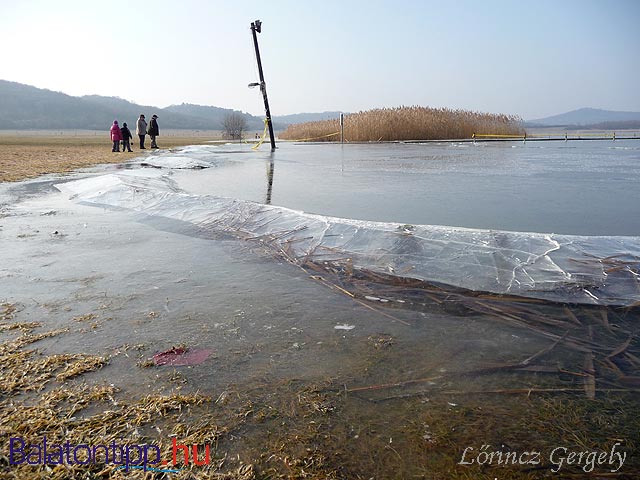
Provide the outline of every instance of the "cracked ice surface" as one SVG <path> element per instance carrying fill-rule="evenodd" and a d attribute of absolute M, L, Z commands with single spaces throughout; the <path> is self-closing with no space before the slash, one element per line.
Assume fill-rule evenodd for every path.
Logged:
<path fill-rule="evenodd" d="M 188 194 L 177 188 L 168 175 L 158 170 L 147 169 L 126 171 L 55 185 L 76 202 L 126 209 L 154 217 L 161 217 L 188 223 L 204 234 L 209 231 L 232 234 L 244 238 L 266 238 L 274 248 L 287 248 L 290 255 L 298 259 L 326 260 L 351 258 L 354 266 L 376 272 L 417 279 L 471 290 L 538 298 L 562 302 L 611 305 L 632 305 L 640 300 L 640 237 L 584 236 L 528 233 L 423 225 L 408 226 L 395 223 L 373 222 L 316 215 L 281 207 L 221 197 Z"/>

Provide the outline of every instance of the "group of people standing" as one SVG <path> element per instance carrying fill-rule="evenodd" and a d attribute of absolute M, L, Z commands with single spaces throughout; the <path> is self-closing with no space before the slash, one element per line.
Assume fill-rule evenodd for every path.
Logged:
<path fill-rule="evenodd" d="M 157 115 L 153 115 L 149 123 L 146 122 L 144 114 L 140 114 L 136 127 L 136 134 L 138 135 L 140 144 L 139 149 L 145 149 L 145 139 L 146 135 L 150 135 L 151 141 L 150 148 L 155 149 L 159 148 L 156 142 L 156 137 L 159 136 L 159 129 L 157 121 Z M 113 124 L 110 130 L 111 139 L 113 143 L 112 152 L 120 152 L 120 144 L 122 141 L 122 151 L 132 152 L 130 141 L 133 137 L 128 127 L 126 122 L 120 127 L 117 120 L 114 120 Z"/>

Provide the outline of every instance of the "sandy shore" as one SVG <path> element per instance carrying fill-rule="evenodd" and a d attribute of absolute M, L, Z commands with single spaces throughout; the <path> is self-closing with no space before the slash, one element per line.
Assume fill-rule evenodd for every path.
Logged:
<path fill-rule="evenodd" d="M 112 153 L 108 132 L 0 132 L 0 182 L 15 181 L 51 173 L 60 173 L 98 164 L 125 162 L 136 156 L 149 152 L 150 150 L 143 151 L 137 148 L 137 137 L 132 143 L 133 153 Z M 163 149 L 187 145 L 200 144 L 221 139 L 220 132 L 169 131 L 158 139 L 158 144 Z M 147 137 L 146 141 L 147 147 L 150 141 Z"/>

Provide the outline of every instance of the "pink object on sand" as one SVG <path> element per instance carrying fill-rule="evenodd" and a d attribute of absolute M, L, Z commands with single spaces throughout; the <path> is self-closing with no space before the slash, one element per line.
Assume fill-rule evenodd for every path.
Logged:
<path fill-rule="evenodd" d="M 211 353 L 211 350 L 207 349 L 188 351 L 187 349 L 180 347 L 174 347 L 164 352 L 158 353 L 153 356 L 153 360 L 156 365 L 169 365 L 180 366 L 195 365 L 203 363 L 208 358 Z"/>

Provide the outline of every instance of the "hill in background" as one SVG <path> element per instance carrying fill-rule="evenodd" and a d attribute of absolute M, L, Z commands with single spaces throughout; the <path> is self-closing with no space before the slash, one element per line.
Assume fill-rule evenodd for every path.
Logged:
<path fill-rule="evenodd" d="M 187 104 L 175 105 L 164 108 L 146 105 L 139 105 L 120 98 L 95 95 L 76 97 L 65 94 L 5 80 L 0 80 L 0 129 L 11 130 L 50 129 L 75 129 L 98 130 L 108 129 L 115 118 L 121 123 L 126 122 L 133 127 L 140 113 L 144 113 L 148 118 L 154 113 L 159 116 L 161 129 L 221 130 L 224 117 L 233 112 L 240 113 L 247 121 L 248 130 L 260 131 L 264 128 L 263 118 L 225 108 Z M 316 113 L 273 117 L 274 128 L 278 130 L 284 129 L 291 123 L 328 118 L 333 113 L 336 119 L 339 113 L 332 112 Z"/>
<path fill-rule="evenodd" d="M 150 116 L 155 113 L 159 116 L 161 129 L 221 130 L 225 116 L 233 112 L 239 113 L 246 119 L 248 131 L 263 131 L 263 118 L 235 110 L 217 107 L 188 104 L 174 105 L 164 108 L 136 104 L 120 98 L 92 95 L 78 97 L 5 80 L 0 80 L 0 129 L 8 130 L 51 129 L 72 129 L 101 130 L 108 129 L 114 119 L 134 125 L 140 113 Z M 525 122 L 524 127 L 549 127 L 615 129 L 640 129 L 640 112 L 625 112 L 588 108 L 582 108 L 570 112 Z M 272 117 L 274 129 L 283 131 L 288 125 L 338 119 L 341 112 L 328 111 L 319 113 L 303 113 Z"/>
<path fill-rule="evenodd" d="M 326 111 L 319 113 L 303 113 L 287 115 L 275 117 L 279 123 L 286 125 L 297 124 L 317 121 L 339 119 L 341 113 L 345 113 L 347 112 L 331 111 Z"/>
<path fill-rule="evenodd" d="M 161 118 L 161 128 L 178 129 L 202 129 L 219 130 L 224 116 L 234 110 L 211 107 L 215 114 L 207 116 L 192 115 L 186 110 L 182 112 L 180 107 L 162 109 L 154 106 L 140 105 L 119 98 L 94 95 L 79 97 L 70 96 L 63 93 L 42 89 L 14 82 L 0 80 L 0 129 L 74 129 L 103 130 L 111 125 L 114 119 L 134 125 L 140 113 L 144 113 L 148 117 L 155 113 Z M 263 124 L 261 119 L 247 115 L 249 128 L 258 128 Z"/>
<path fill-rule="evenodd" d="M 572 111 L 540 119 L 532 120 L 527 121 L 525 125 L 531 127 L 542 126 L 583 127 L 598 128 L 602 129 L 621 128 L 640 128 L 640 112 L 635 112 L 613 111 L 591 108 L 582 108 Z"/>

